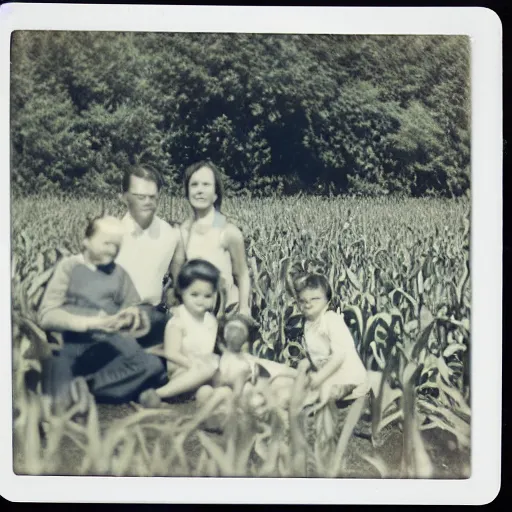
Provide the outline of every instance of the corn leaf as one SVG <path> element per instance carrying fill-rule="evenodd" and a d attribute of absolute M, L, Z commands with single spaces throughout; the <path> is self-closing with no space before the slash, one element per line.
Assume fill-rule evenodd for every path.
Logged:
<path fill-rule="evenodd" d="M 330 467 L 329 476 L 332 478 L 336 477 L 339 473 L 341 464 L 350 438 L 351 438 L 353 431 L 361 416 L 365 405 L 366 397 L 360 397 L 351 405 L 348 414 L 335 450 L 334 459 L 334 464 Z"/>

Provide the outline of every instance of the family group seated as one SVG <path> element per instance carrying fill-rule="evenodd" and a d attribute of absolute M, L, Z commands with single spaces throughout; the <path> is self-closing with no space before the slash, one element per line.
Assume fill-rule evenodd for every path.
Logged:
<path fill-rule="evenodd" d="M 91 393 L 98 402 L 118 403 L 137 402 L 144 408 L 160 408 L 168 402 L 188 397 L 194 397 L 205 416 L 233 397 L 245 398 L 257 408 L 270 401 L 272 407 L 287 409 L 299 372 L 307 372 L 304 406 L 321 406 L 332 400 L 353 401 L 369 393 L 368 377 L 343 316 L 329 309 L 332 291 L 326 276 L 311 274 L 295 279 L 295 293 L 303 319 L 305 358 L 296 369 L 283 364 L 259 358 L 249 352 L 258 330 L 257 319 L 251 318 L 250 300 L 251 286 L 242 232 L 221 213 L 223 194 L 221 175 L 213 163 L 203 160 L 185 169 L 184 194 L 191 206 L 191 216 L 179 226 L 172 226 L 156 215 L 162 184 L 160 175 L 148 165 L 136 165 L 126 170 L 122 182 L 122 197 L 127 210 L 122 220 L 105 214 L 90 220 L 84 230 L 82 253 L 62 258 L 57 266 L 41 301 L 39 323 L 44 330 L 62 332 L 63 345 L 44 372 L 43 393 L 49 397 L 54 415 L 62 413 Z"/>

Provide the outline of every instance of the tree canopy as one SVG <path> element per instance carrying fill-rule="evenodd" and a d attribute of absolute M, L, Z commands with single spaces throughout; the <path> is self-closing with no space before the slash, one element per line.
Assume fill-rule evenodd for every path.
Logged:
<path fill-rule="evenodd" d="M 393 36 L 71 32 L 14 32 L 11 59 L 11 143 L 13 192 L 24 193 L 77 190 L 90 193 L 119 190 L 122 169 L 136 161 L 150 163 L 161 172 L 169 188 L 177 185 L 186 166 L 205 157 L 215 162 L 225 174 L 229 190 L 262 194 L 278 191 L 285 194 L 307 191 L 377 195 L 393 193 L 412 195 L 462 195 L 470 186 L 470 44 L 465 36 Z"/>

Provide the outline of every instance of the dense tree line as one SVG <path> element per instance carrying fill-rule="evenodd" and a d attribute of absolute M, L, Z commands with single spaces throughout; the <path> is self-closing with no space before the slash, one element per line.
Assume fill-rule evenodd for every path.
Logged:
<path fill-rule="evenodd" d="M 56 32 L 14 32 L 12 42 L 11 71 L 11 143 L 13 191 L 23 193 L 78 190 L 88 192 L 119 189 L 120 169 L 132 161 L 149 162 L 162 172 L 170 188 L 178 185 L 183 169 L 193 161 L 209 157 L 224 171 L 231 189 L 255 193 L 308 191 L 371 194 L 390 193 L 460 195 L 469 188 L 470 134 L 469 39 L 460 36 L 384 36 Z"/>

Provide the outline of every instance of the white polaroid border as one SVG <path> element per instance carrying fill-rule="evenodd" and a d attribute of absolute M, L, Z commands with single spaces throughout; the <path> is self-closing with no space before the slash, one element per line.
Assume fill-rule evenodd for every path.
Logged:
<path fill-rule="evenodd" d="M 19 502 L 219 503 L 394 504 L 484 504 L 494 500 L 500 489 L 501 454 L 502 230 L 502 28 L 499 17 L 492 11 L 484 8 L 447 8 L 241 7 L 41 4 L 14 4 L 3 4 L 0 9 L 0 91 L 1 189 L 3 198 L 1 202 L 2 278 L 0 315 L 4 333 L 0 359 L 0 402 L 2 406 L 0 418 L 0 494 L 8 500 Z M 10 252 L 10 200 L 9 111 L 10 41 L 13 30 L 43 30 L 289 33 L 432 34 L 464 34 L 470 36 L 472 55 L 472 168 L 471 185 L 472 205 L 471 246 L 472 310 L 472 437 L 471 478 L 464 480 L 270 479 L 59 477 L 14 475 L 12 460 L 12 428 Z"/>

